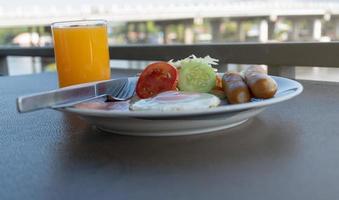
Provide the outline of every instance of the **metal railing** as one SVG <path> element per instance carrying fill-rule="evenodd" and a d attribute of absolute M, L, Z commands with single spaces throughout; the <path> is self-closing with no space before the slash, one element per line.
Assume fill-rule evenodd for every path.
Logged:
<path fill-rule="evenodd" d="M 208 55 L 219 59 L 221 63 L 244 64 L 264 64 L 269 66 L 269 73 L 273 75 L 283 75 L 293 78 L 295 74 L 294 66 L 306 66 L 329 67 L 339 67 L 339 42 L 328 42 L 324 43 L 314 42 L 303 43 L 237 43 L 215 44 L 178 45 L 135 45 L 113 46 L 109 46 L 110 56 L 111 59 L 139 60 L 166 60 L 183 58 L 193 54 L 197 56 L 203 56 Z M 21 56 L 44 57 L 54 57 L 53 47 L 2 47 L 0 50 L 0 73 L 4 74 L 8 74 L 8 68 L 6 60 L 6 56 Z"/>

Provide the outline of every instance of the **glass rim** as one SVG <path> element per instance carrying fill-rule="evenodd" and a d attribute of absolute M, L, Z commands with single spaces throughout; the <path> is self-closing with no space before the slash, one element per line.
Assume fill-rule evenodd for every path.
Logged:
<path fill-rule="evenodd" d="M 75 20 L 65 21 L 53 22 L 51 25 L 52 28 L 64 28 L 79 27 L 96 26 L 102 26 L 107 25 L 107 20 L 101 19 L 91 19 L 89 20 Z"/>

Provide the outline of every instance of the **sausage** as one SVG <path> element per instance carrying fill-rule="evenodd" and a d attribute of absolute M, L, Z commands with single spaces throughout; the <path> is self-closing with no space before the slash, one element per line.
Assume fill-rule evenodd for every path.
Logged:
<path fill-rule="evenodd" d="M 258 66 L 252 66 L 245 70 L 244 73 L 245 81 L 254 97 L 259 98 L 265 99 L 273 97 L 277 91 L 277 83 L 269 76 L 268 76 L 266 72 L 262 67 Z"/>
<path fill-rule="evenodd" d="M 251 95 L 248 87 L 244 81 L 240 74 L 233 72 L 227 72 L 223 75 L 222 79 L 222 83 L 227 99 L 230 104 L 236 104 L 249 102 L 251 98 Z"/>

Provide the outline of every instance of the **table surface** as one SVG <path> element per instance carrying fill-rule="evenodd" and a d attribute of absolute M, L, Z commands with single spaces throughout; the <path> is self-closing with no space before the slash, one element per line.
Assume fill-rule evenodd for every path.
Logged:
<path fill-rule="evenodd" d="M 301 81 L 305 89 L 301 95 L 291 100 L 272 106 L 245 124 L 227 131 L 202 135 L 178 137 L 130 137 L 98 132 L 76 116 L 50 110 L 43 110 L 31 113 L 17 114 L 15 103 L 16 96 L 57 88 L 56 73 L 45 74 L 0 78 L 0 199 L 120 199 L 251 199 L 323 199 L 339 199 L 339 132 L 338 128 L 339 106 L 339 84 L 333 83 Z M 115 76 L 127 75 L 122 71 L 114 71 Z"/>

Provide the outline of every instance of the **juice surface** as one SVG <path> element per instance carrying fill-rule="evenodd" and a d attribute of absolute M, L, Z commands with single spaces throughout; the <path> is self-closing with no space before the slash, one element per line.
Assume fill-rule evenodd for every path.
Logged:
<path fill-rule="evenodd" d="M 60 87 L 89 82 L 110 79 L 109 55 L 107 33 L 106 26 L 87 26 L 83 27 L 71 27 L 53 28 L 54 48 Z"/>

